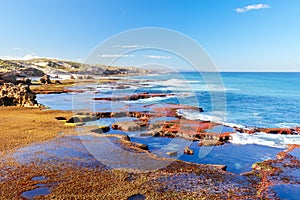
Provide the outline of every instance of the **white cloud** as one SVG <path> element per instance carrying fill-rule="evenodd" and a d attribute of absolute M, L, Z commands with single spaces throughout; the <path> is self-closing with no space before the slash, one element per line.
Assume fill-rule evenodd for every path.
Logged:
<path fill-rule="evenodd" d="M 253 10 L 266 9 L 271 7 L 267 4 L 252 4 L 254 5 L 249 5 L 242 8 L 238 8 L 234 10 L 238 13 L 243 13 Z"/>
<path fill-rule="evenodd" d="M 130 44 L 126 45 L 113 45 L 112 47 L 126 48 L 141 48 L 144 46 L 140 45 L 133 44 Z"/>
<path fill-rule="evenodd" d="M 7 60 L 27 60 L 39 58 L 44 58 L 55 59 L 59 59 L 57 58 L 43 57 L 35 55 L 34 53 L 30 53 L 32 54 L 28 54 L 22 57 L 12 56 L 11 55 L 5 56 L 0 56 L 0 59 Z"/>
<path fill-rule="evenodd" d="M 20 50 L 22 49 L 18 47 L 14 47 L 16 48 L 13 48 L 13 50 Z"/>
<path fill-rule="evenodd" d="M 144 46 L 138 45 L 124 45 L 119 47 L 124 48 L 139 48 Z"/>
<path fill-rule="evenodd" d="M 134 57 L 134 55 L 128 55 L 124 54 L 126 55 L 118 54 L 104 54 L 100 55 L 97 55 L 98 59 L 99 57 L 104 58 L 125 58 Z"/>
<path fill-rule="evenodd" d="M 150 55 L 144 55 L 144 57 L 156 59 L 169 59 L 172 57 L 168 56 L 164 56 Z"/>

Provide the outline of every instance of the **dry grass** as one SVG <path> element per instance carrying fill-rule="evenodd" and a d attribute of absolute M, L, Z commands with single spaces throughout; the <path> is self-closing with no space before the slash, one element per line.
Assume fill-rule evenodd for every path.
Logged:
<path fill-rule="evenodd" d="M 62 116 L 69 117 L 73 114 L 71 112 L 61 111 L 48 110 L 44 110 L 33 108 L 7 107 L 0 107 L 0 135 L 1 139 L 0 146 L 0 152 L 9 151 L 13 150 L 17 148 L 25 146 L 35 142 L 40 142 L 51 139 L 58 136 L 59 132 L 70 133 L 75 132 L 73 128 L 67 127 L 62 123 L 56 120 L 55 117 Z"/>

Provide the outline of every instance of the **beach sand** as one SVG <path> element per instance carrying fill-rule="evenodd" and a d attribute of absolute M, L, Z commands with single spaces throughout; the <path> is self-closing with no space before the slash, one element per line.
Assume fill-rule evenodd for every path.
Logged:
<path fill-rule="evenodd" d="M 65 138 L 66 141 L 53 149 L 65 148 L 69 145 L 78 148 L 83 145 L 79 139 L 69 139 L 70 135 L 75 136 L 77 133 L 74 128 L 66 126 L 54 118 L 60 116 L 69 118 L 73 113 L 65 111 L 45 110 L 29 108 L 11 107 L 0 107 L 1 117 L 0 116 L 1 137 L 0 149 L 2 154 L 0 165 L 0 193 L 1 199 L 20 199 L 27 193 L 36 193 L 33 197 L 40 199 L 126 199 L 131 196 L 140 194 L 150 199 L 193 199 L 198 198 L 201 194 L 208 198 L 216 198 L 221 195 L 216 193 L 213 185 L 217 186 L 222 185 L 219 189 L 224 190 L 221 196 L 226 195 L 230 190 L 232 195 L 237 197 L 238 193 L 232 191 L 239 190 L 245 190 L 244 186 L 240 185 L 232 174 L 207 165 L 198 165 L 174 160 L 170 165 L 156 171 L 139 173 L 134 173 L 127 169 L 109 169 L 100 162 L 90 156 L 86 157 L 78 156 L 68 158 L 68 160 L 62 159 L 63 155 L 53 156 L 46 160 L 40 159 L 46 152 L 41 149 L 36 149 L 32 156 L 37 156 L 35 160 L 25 157 L 21 158 L 27 162 L 19 162 L 13 155 L 23 147 L 38 144 L 45 146 L 50 145 L 50 142 L 58 138 Z M 235 184 L 226 187 L 228 181 Z M 254 194 L 255 190 L 252 188 L 250 193 Z M 37 177 L 42 177 L 39 181 Z"/>
<path fill-rule="evenodd" d="M 62 116 L 67 118 L 72 116 L 71 112 L 64 111 L 48 110 L 44 110 L 36 108 L 7 107 L 0 107 L 0 134 L 1 138 L 0 147 L 0 152 L 4 152 L 11 151 L 16 149 L 30 144 L 36 142 L 40 142 L 52 139 L 56 137 L 61 133 L 70 134 L 74 133 L 74 128 L 64 126 L 64 124 L 55 119 L 55 117 Z"/>
<path fill-rule="evenodd" d="M 150 172 L 137 172 L 129 168 L 119 169 L 113 169 L 106 166 L 92 156 L 86 149 L 75 128 L 71 126 L 65 126 L 63 122 L 56 120 L 56 117 L 70 118 L 74 114 L 70 111 L 61 111 L 36 108 L 6 107 L 0 107 L 0 133 L 1 137 L 0 150 L 0 193 L 1 199 L 20 199 L 24 198 L 47 199 L 128 199 L 135 196 L 150 199 L 254 199 L 267 196 L 260 188 L 267 190 L 270 183 L 261 179 L 263 171 L 257 171 L 241 175 L 226 172 L 212 165 L 201 165 L 174 160 L 164 167 Z M 52 85 L 36 86 L 35 91 L 40 93 L 65 92 L 66 88 L 70 82 L 58 86 Z M 159 158 L 146 151 L 137 151 L 144 157 L 137 161 L 144 165 L 151 159 L 158 162 L 164 162 L 167 158 Z M 99 136 L 91 136 L 90 142 L 100 149 L 101 145 L 105 146 Z M 124 149 L 137 152 L 130 142 L 120 141 L 119 146 Z M 112 152 L 108 157 L 118 160 Z M 88 130 L 93 127 L 80 127 Z M 270 166 L 262 169 L 269 170 Z"/>

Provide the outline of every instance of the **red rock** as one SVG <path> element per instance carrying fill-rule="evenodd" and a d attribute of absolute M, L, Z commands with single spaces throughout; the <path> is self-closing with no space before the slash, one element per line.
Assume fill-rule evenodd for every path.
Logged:
<path fill-rule="evenodd" d="M 285 152 L 290 152 L 297 148 L 300 148 L 300 145 L 296 144 L 290 144 L 288 145 L 287 146 L 287 151 Z"/>
<path fill-rule="evenodd" d="M 111 125 L 112 129 L 117 130 L 118 130 L 118 124 L 113 124 Z"/>
<path fill-rule="evenodd" d="M 186 105 L 170 104 L 160 104 L 158 105 L 155 104 L 147 106 L 150 107 L 153 112 L 158 114 L 160 116 L 165 116 L 181 118 L 181 117 L 177 115 L 177 110 L 180 109 L 189 109 L 196 110 L 200 112 L 203 112 L 203 110 L 204 109 L 193 106 Z"/>
<path fill-rule="evenodd" d="M 286 128 L 263 128 L 265 129 L 260 129 L 262 133 L 263 132 L 271 134 L 281 134 L 288 135 L 293 134 L 291 130 L 292 129 Z"/>
<path fill-rule="evenodd" d="M 253 134 L 259 132 L 264 132 L 268 134 L 278 134 L 289 135 L 298 134 L 298 132 L 296 128 L 295 129 L 289 128 L 257 128 L 249 129 L 235 128 L 235 130 L 242 133 Z"/>
<path fill-rule="evenodd" d="M 133 100 L 146 99 L 156 97 L 165 97 L 174 96 L 174 94 L 157 94 L 153 93 L 155 94 L 147 93 L 138 93 L 140 94 L 135 94 L 126 96 L 116 97 L 112 96 L 114 97 L 104 97 L 94 98 L 94 100 L 98 100 L 115 101 L 124 101 Z"/>
<path fill-rule="evenodd" d="M 111 118 L 111 112 L 97 112 L 96 115 L 97 119 L 104 118 Z"/>

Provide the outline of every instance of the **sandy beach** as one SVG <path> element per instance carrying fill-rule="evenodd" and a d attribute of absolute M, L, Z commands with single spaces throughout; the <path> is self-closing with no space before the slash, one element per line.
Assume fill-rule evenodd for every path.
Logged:
<path fill-rule="evenodd" d="M 38 109 L 34 108 L 1 107 L 1 138 L 2 136 L 1 149 L 2 158 L 1 162 L 0 181 L 1 190 L 0 194 L 2 199 L 13 199 L 26 198 L 26 191 L 33 191 L 33 197 L 40 199 L 74 199 L 125 199 L 133 195 L 141 194 L 146 196 L 150 199 L 155 199 L 159 198 L 170 199 L 195 198 L 199 196 L 198 192 L 192 192 L 187 189 L 177 191 L 176 186 L 177 180 L 181 180 L 180 176 L 190 176 L 191 179 L 185 179 L 188 183 L 191 181 L 197 183 L 197 176 L 206 176 L 212 179 L 205 184 L 208 185 L 224 180 L 223 175 L 231 177 L 231 175 L 219 169 L 210 166 L 190 164 L 176 161 L 170 166 L 152 173 L 135 173 L 125 170 L 111 170 L 90 156 L 88 157 L 72 157 L 68 160 L 62 159 L 63 155 L 61 154 L 51 159 L 42 159 L 38 156 L 47 153 L 42 149 L 37 149 L 30 155 L 34 158 L 26 157 L 22 157 L 26 162 L 21 162 L 12 155 L 17 152 L 24 152 L 21 147 L 32 146 L 39 144 L 43 146 L 51 145 L 51 141 L 60 139 L 64 140 L 55 149 L 64 148 L 69 145 L 74 146 L 82 151 L 86 151 L 82 146 L 81 139 L 71 138 L 77 133 L 73 127 L 68 127 L 54 118 L 58 116 L 67 118 L 71 116 L 71 112 Z M 174 176 L 174 183 L 162 180 Z M 89 163 L 91 158 L 95 164 L 84 166 L 84 163 Z M 77 159 L 82 159 L 81 165 L 76 165 Z M 47 188 L 44 192 L 39 190 L 39 188 Z M 207 194 L 212 198 L 216 195 L 213 194 Z M 163 159 L 156 158 L 158 161 Z"/>

